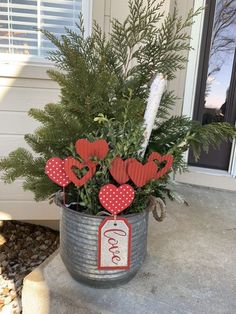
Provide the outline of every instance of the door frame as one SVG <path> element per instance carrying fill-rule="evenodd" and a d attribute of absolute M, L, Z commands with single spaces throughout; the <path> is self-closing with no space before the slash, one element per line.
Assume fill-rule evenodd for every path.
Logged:
<path fill-rule="evenodd" d="M 190 44 L 193 48 L 189 53 L 188 58 L 188 62 L 186 74 L 185 88 L 183 100 L 183 105 L 182 114 L 191 118 L 192 120 L 195 115 L 199 115 L 200 111 L 196 109 L 195 104 L 197 93 L 199 94 L 200 90 L 200 82 L 198 82 L 199 67 L 203 66 L 203 56 L 201 56 L 201 47 L 203 40 L 207 41 L 207 34 L 204 34 L 203 30 L 206 23 L 212 23 L 211 18 L 206 16 L 210 14 L 208 9 L 203 9 L 199 15 L 194 18 L 194 23 L 191 30 L 191 39 Z M 227 172 L 236 178 L 236 143 L 234 140 L 232 147 L 230 160 L 228 170 Z M 208 0 L 195 0 L 194 5 L 194 10 L 196 10 L 200 7 L 206 7 Z M 186 163 L 188 159 L 189 150 L 185 156 Z M 214 0 L 210 0 L 214 2 L 214 7 L 216 1 Z M 207 173 L 208 169 L 205 168 Z M 215 16 L 212 13 L 211 16 Z M 207 66 L 206 69 L 207 72 Z"/>

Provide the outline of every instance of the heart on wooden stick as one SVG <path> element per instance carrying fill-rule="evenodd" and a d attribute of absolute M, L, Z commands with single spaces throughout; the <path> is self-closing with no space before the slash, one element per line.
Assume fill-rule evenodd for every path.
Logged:
<path fill-rule="evenodd" d="M 116 215 L 128 208 L 133 201 L 135 194 L 134 190 L 130 185 L 126 184 L 124 184 L 118 187 L 112 184 L 107 184 L 102 187 L 99 192 L 99 199 L 102 206 L 113 215 Z"/>
<path fill-rule="evenodd" d="M 158 169 L 157 165 L 153 162 L 147 162 L 147 163 L 143 165 L 143 164 L 136 160 L 134 160 L 128 167 L 128 174 L 130 178 L 137 187 L 141 187 L 148 183 L 150 180 L 154 179 L 155 176 Z"/>
<path fill-rule="evenodd" d="M 50 158 L 46 163 L 45 168 L 45 172 L 51 180 L 60 186 L 64 187 L 68 185 L 71 182 L 69 178 L 64 169 L 64 167 L 65 161 L 57 157 L 52 157 L 54 158 Z"/>
<path fill-rule="evenodd" d="M 158 179 L 167 173 L 170 168 L 172 167 L 173 163 L 173 156 L 169 154 L 167 155 L 163 155 L 163 156 L 157 152 L 152 152 L 148 159 L 149 162 L 154 162 L 156 160 L 160 164 L 165 162 L 166 163 L 165 166 L 158 170 L 156 174 L 155 175 L 155 179 Z M 161 166 L 157 167 L 160 168 L 160 167 Z"/>
<path fill-rule="evenodd" d="M 69 158 L 65 159 L 65 163 L 64 168 L 67 175 L 72 182 L 77 186 L 83 186 L 94 174 L 96 170 L 96 166 L 94 164 L 88 163 L 90 164 L 85 164 L 80 162 L 72 157 L 67 157 Z M 80 178 L 76 175 L 73 169 L 73 168 L 77 168 L 80 170 L 85 169 L 83 168 L 88 168 L 88 171 Z"/>
<path fill-rule="evenodd" d="M 116 157 L 111 163 L 111 166 L 109 170 L 114 180 L 120 184 L 124 184 L 125 183 L 129 180 L 128 169 L 129 164 L 135 160 L 134 158 L 130 158 L 126 160 L 122 160 L 120 157 Z"/>
<path fill-rule="evenodd" d="M 91 158 L 95 157 L 99 159 L 99 160 L 103 160 L 106 156 L 108 152 L 109 148 L 109 147 L 106 141 L 102 139 L 97 140 L 93 142 L 90 142 L 86 139 L 79 139 L 76 143 L 75 145 L 76 151 L 85 162 L 91 161 Z"/>

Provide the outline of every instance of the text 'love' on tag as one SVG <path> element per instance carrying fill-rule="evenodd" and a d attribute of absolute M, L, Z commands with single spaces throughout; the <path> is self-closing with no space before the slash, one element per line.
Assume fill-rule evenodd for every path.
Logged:
<path fill-rule="evenodd" d="M 101 223 L 99 227 L 98 248 L 98 269 L 101 270 L 130 269 L 131 247 L 131 242 L 132 226 L 129 224 L 127 219 L 122 217 L 117 217 L 115 220 L 114 217 L 108 217 Z"/>

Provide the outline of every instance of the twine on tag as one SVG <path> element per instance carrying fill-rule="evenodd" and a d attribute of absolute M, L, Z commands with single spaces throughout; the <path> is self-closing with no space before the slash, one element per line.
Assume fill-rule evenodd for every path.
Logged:
<path fill-rule="evenodd" d="M 50 204 L 54 202 L 57 206 L 62 207 L 63 207 L 63 204 L 65 207 L 65 192 L 64 192 L 60 190 L 50 196 Z"/>
<path fill-rule="evenodd" d="M 101 211 L 97 213 L 96 216 L 105 216 L 103 215 L 107 216 L 106 215 L 114 218 L 114 225 L 118 224 L 116 223 L 117 217 L 117 215 L 114 215 L 105 211 Z"/>
<path fill-rule="evenodd" d="M 111 214 L 105 211 L 101 211 L 97 213 L 96 216 L 100 216 L 104 215 L 113 216 L 113 214 Z"/>
<path fill-rule="evenodd" d="M 151 195 L 151 196 L 148 197 L 148 205 L 146 209 L 149 213 L 150 212 L 152 211 L 153 215 L 154 218 L 159 222 L 163 221 L 165 219 L 166 215 L 166 206 L 162 199 L 161 198 L 157 198 Z M 160 209 L 160 216 L 158 213 L 158 209 Z"/>

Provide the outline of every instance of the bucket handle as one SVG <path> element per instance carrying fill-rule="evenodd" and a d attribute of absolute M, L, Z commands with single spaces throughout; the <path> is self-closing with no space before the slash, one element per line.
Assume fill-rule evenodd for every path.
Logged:
<path fill-rule="evenodd" d="M 161 198 L 153 197 L 155 196 L 150 195 L 148 198 L 148 205 L 146 209 L 148 212 L 152 212 L 153 216 L 156 221 L 160 222 L 164 220 L 166 216 L 166 206 L 164 202 Z M 160 214 L 158 213 L 158 209 L 160 209 Z"/>

